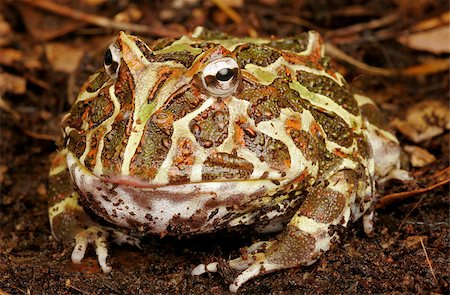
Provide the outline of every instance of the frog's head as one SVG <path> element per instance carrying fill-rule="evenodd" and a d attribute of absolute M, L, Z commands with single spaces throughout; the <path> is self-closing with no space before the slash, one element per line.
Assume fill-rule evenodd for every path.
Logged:
<path fill-rule="evenodd" d="M 207 181 L 254 180 L 270 180 L 279 183 L 297 176 L 305 162 L 298 159 L 301 155 L 289 135 L 288 128 L 302 128 L 299 115 L 302 110 L 299 93 L 292 87 L 297 71 L 307 67 L 328 74 L 323 58 L 323 50 L 318 34 L 311 32 L 296 38 L 284 39 L 237 38 L 197 28 L 191 36 L 185 36 L 175 39 L 162 39 L 146 44 L 138 38 L 121 32 L 116 41 L 106 49 L 104 57 L 104 69 L 94 74 L 84 86 L 64 124 L 67 146 L 69 150 L 81 165 L 96 176 L 112 182 L 124 182 L 148 186 L 156 186 Z"/>

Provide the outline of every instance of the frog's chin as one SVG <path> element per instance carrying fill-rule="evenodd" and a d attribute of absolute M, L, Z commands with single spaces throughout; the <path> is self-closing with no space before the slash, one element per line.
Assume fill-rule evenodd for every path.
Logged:
<path fill-rule="evenodd" d="M 71 176 L 79 192 L 93 212 L 110 222 L 122 227 L 139 229 L 149 233 L 176 235 L 210 232 L 226 226 L 232 220 L 246 213 L 257 210 L 266 204 L 270 198 L 263 197 L 274 194 L 279 187 L 269 180 L 208 182 L 190 183 L 174 185 L 155 186 L 133 178 L 123 177 L 106 179 L 95 175 L 83 166 L 75 156 L 69 152 L 67 156 L 67 162 Z"/>

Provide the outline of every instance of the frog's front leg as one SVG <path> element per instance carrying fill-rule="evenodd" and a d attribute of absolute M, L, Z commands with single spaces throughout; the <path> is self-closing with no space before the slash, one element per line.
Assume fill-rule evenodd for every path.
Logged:
<path fill-rule="evenodd" d="M 88 245 L 94 244 L 99 263 L 104 272 L 108 272 L 112 269 L 107 263 L 108 250 L 107 246 L 109 237 L 113 237 L 114 241 L 120 244 L 125 242 L 139 247 L 139 240 L 124 233 L 118 230 L 102 226 L 95 222 L 88 216 L 79 202 L 80 195 L 74 190 L 67 167 L 66 160 L 66 155 L 67 151 L 63 150 L 53 157 L 49 177 L 49 191 L 48 195 L 49 201 L 49 218 L 53 236 L 59 241 L 69 244 L 75 243 L 74 249 L 71 256 L 74 263 L 81 263 Z"/>
<path fill-rule="evenodd" d="M 235 292 L 243 283 L 256 276 L 282 269 L 311 264 L 316 261 L 323 252 L 329 249 L 332 239 L 337 238 L 337 233 L 331 230 L 334 225 L 346 226 L 352 216 L 356 195 L 366 191 L 367 183 L 360 181 L 354 171 L 348 170 L 343 170 L 336 173 L 326 181 L 325 185 L 315 187 L 306 198 L 297 212 L 283 231 L 276 240 L 257 243 L 249 247 L 245 256 L 229 261 L 230 268 L 242 271 L 230 286 L 230 291 Z M 214 271 L 214 265 L 209 265 L 204 267 L 206 271 Z M 365 199 L 369 206 L 371 200 Z"/>

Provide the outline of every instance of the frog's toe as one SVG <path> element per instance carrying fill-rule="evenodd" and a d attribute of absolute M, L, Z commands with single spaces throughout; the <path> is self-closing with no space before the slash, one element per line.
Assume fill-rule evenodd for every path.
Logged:
<path fill-rule="evenodd" d="M 128 244 L 136 247 L 140 249 L 143 249 L 141 245 L 141 241 L 139 238 L 131 236 L 120 231 L 118 231 L 114 230 L 111 234 L 111 235 L 113 238 L 113 242 L 117 244 L 117 245 Z"/>
<path fill-rule="evenodd" d="M 271 263 L 265 259 L 265 254 L 259 253 L 263 255 L 261 255 L 243 271 L 237 276 L 233 282 L 229 287 L 230 292 L 237 292 L 238 288 L 243 284 L 249 280 L 253 278 L 262 274 L 271 272 L 285 267 L 275 264 Z M 245 265 L 240 265 L 243 266 Z"/>
<path fill-rule="evenodd" d="M 106 273 L 111 271 L 113 269 L 107 263 L 108 250 L 107 245 L 107 241 L 108 233 L 100 227 L 92 226 L 78 233 L 75 238 L 75 246 L 71 256 L 72 262 L 76 264 L 80 264 L 85 255 L 88 244 L 94 244 L 99 264 L 102 269 L 102 271 Z"/>
<path fill-rule="evenodd" d="M 196 276 L 201 275 L 208 272 L 217 272 L 218 270 L 218 262 L 211 262 L 213 263 L 205 264 L 200 264 L 195 267 L 191 272 L 191 275 Z"/>

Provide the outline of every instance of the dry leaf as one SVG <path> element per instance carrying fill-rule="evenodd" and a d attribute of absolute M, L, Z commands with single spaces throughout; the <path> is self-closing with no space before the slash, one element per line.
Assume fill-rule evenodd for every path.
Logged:
<path fill-rule="evenodd" d="M 413 49 L 426 51 L 437 54 L 446 53 L 450 53 L 450 26 L 447 25 L 433 29 L 432 30 L 414 33 L 410 35 L 400 36 L 397 41 Z"/>
<path fill-rule="evenodd" d="M 16 94 L 24 94 L 26 90 L 26 80 L 22 77 L 21 77 L 7 73 L 0 73 L 0 94 L 3 93 L 8 92 Z"/>
<path fill-rule="evenodd" d="M 8 171 L 8 167 L 5 165 L 0 165 L 0 183 L 1 185 L 4 181 L 4 177 L 7 171 Z"/>
<path fill-rule="evenodd" d="M 407 248 L 417 248 L 421 247 L 421 238 L 426 244 L 428 237 L 426 236 L 408 236 L 403 242 Z"/>
<path fill-rule="evenodd" d="M 99 6 L 107 2 L 107 0 L 82 0 L 81 2 L 86 5 L 91 6 Z"/>
<path fill-rule="evenodd" d="M 443 133 L 445 129 L 450 129 L 450 112 L 449 107 L 445 102 L 434 100 L 426 100 L 428 101 L 423 101 L 413 106 L 407 110 L 405 120 L 395 119 L 392 123 L 392 125 L 408 138 L 417 143 L 434 137 Z"/>
<path fill-rule="evenodd" d="M 414 167 L 423 167 L 435 161 L 437 161 L 436 160 L 435 156 L 430 153 L 426 150 L 422 148 L 416 146 L 406 145 L 404 148 L 405 151 L 409 156 L 411 164 Z"/>
<path fill-rule="evenodd" d="M 23 58 L 23 52 L 16 49 L 10 48 L 3 48 L 2 50 L 1 48 L 0 60 L 0 64 L 8 66 L 12 66 L 13 64 L 22 60 Z"/>
<path fill-rule="evenodd" d="M 11 38 L 12 40 L 13 34 L 10 24 L 4 19 L 3 15 L 0 14 L 0 46 L 4 46 L 10 43 Z"/>
<path fill-rule="evenodd" d="M 142 12 L 137 6 L 133 5 L 129 5 L 129 6 L 125 11 L 121 12 L 114 16 L 114 20 L 119 22 L 132 23 L 138 22 L 142 17 Z"/>
<path fill-rule="evenodd" d="M 41 40 L 50 40 L 55 38 L 66 34 L 86 25 L 85 23 L 65 17 L 48 13 L 34 7 L 26 5 L 18 5 L 18 8 L 27 29 L 30 33 L 34 39 Z"/>
<path fill-rule="evenodd" d="M 48 43 L 45 48 L 47 58 L 50 64 L 55 71 L 61 71 L 67 73 L 72 73 L 77 69 L 84 54 L 84 50 L 81 48 L 70 44 L 62 43 Z"/>

